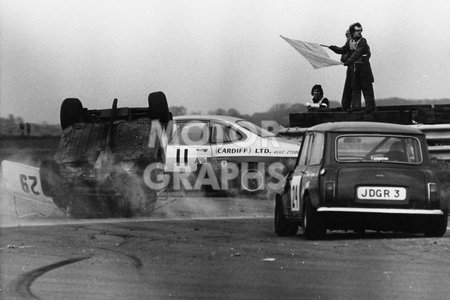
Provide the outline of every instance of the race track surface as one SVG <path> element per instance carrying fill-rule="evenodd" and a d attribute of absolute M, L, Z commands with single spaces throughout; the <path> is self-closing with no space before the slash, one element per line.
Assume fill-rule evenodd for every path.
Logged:
<path fill-rule="evenodd" d="M 161 196 L 157 204 L 158 209 L 153 217 L 137 219 L 70 220 L 61 216 L 23 215 L 19 217 L 4 204 L 12 200 L 3 194 L 2 201 L 0 255 L 0 298 L 5 299 L 362 299 L 448 299 L 450 292 L 450 232 L 442 238 L 426 238 L 420 235 L 369 232 L 364 235 L 342 232 L 331 232 L 323 241 L 308 241 L 300 234 L 293 237 L 278 237 L 273 233 L 272 202 L 262 199 L 203 197 Z"/>

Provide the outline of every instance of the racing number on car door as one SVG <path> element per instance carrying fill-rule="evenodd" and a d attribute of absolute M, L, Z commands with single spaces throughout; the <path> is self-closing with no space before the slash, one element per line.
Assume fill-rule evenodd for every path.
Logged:
<path fill-rule="evenodd" d="M 177 149 L 176 150 L 176 163 L 178 166 L 181 165 L 188 165 L 188 155 L 189 151 L 188 148 L 181 149 L 179 148 Z"/>
<path fill-rule="evenodd" d="M 297 175 L 292 178 L 291 183 L 290 199 L 291 201 L 291 211 L 300 211 L 300 185 L 302 177 L 301 175 Z"/>
<path fill-rule="evenodd" d="M 37 185 L 38 181 L 36 176 L 28 176 L 24 174 L 20 174 L 19 176 L 20 182 L 22 189 L 25 193 L 32 193 L 35 195 L 40 195 L 39 191 L 36 190 Z"/>
<path fill-rule="evenodd" d="M 197 169 L 197 165 L 194 160 L 196 158 L 193 155 L 195 149 L 191 147 L 178 147 L 180 148 L 176 148 L 175 167 L 182 168 L 189 168 L 190 172 L 198 170 Z"/>

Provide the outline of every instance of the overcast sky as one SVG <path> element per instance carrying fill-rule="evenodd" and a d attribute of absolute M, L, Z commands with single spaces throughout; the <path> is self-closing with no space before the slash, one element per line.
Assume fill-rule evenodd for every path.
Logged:
<path fill-rule="evenodd" d="M 360 22 L 372 51 L 371 63 L 375 78 L 374 88 L 376 98 L 399 97 L 409 99 L 431 99 L 450 98 L 450 1 L 418 0 L 311 1 L 215 0 L 125 0 L 73 0 L 0 0 L 0 115 L 4 117 L 11 113 L 23 117 L 26 122 L 38 122 L 59 123 L 60 102 L 65 98 L 78 97 L 89 109 L 110 107 L 114 98 L 119 98 L 119 106 L 146 106 L 148 93 L 161 90 L 166 93 L 170 106 L 183 105 L 190 111 L 208 112 L 217 108 L 237 108 L 242 114 L 265 111 L 277 103 L 306 102 L 310 100 L 310 88 L 317 83 L 322 84 L 327 98 L 340 101 L 345 75 L 345 67 L 337 66 L 314 70 L 308 62 L 278 35 L 310 42 L 342 46 L 345 41 L 345 31 L 352 22 Z M 340 59 L 337 55 L 327 50 L 331 58 Z"/>

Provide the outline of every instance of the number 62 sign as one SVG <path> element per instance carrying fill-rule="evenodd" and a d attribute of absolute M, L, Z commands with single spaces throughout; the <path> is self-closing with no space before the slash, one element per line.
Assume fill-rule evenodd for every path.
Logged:
<path fill-rule="evenodd" d="M 6 190 L 15 194 L 29 198 L 41 200 L 45 202 L 50 202 L 53 204 L 52 198 L 45 196 L 42 191 L 40 178 L 39 175 L 39 168 L 30 166 L 23 164 L 5 160 L 2 163 L 2 168 L 3 178 L 5 185 Z"/>

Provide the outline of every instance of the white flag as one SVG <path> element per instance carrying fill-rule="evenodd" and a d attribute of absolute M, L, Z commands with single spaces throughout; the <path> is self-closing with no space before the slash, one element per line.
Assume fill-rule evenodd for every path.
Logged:
<path fill-rule="evenodd" d="M 284 37 L 280 35 L 281 39 L 282 38 L 293 47 L 308 60 L 308 61 L 313 67 L 315 69 L 337 65 L 341 65 L 342 63 L 338 61 L 329 58 L 328 54 L 325 51 L 319 44 L 315 43 L 304 42 L 299 40 L 295 40 Z"/>

